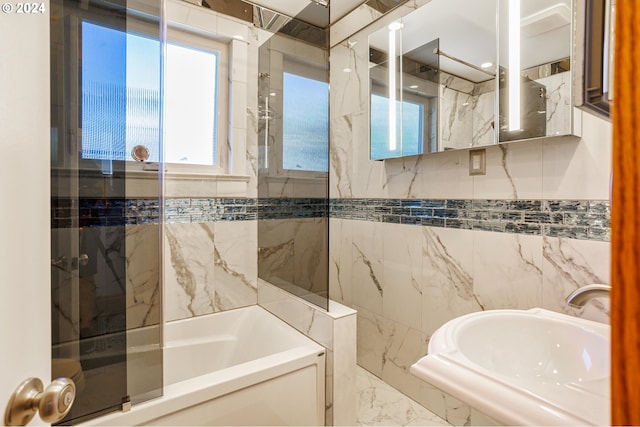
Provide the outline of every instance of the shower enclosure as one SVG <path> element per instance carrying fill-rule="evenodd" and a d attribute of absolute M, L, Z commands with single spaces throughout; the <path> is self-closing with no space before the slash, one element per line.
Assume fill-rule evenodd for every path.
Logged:
<path fill-rule="evenodd" d="M 162 395 L 161 308 L 161 285 L 160 281 L 162 193 L 161 188 L 161 125 L 163 20 L 160 0 L 53 0 L 50 5 L 51 69 L 51 297 L 52 377 L 70 377 L 77 383 L 77 398 L 71 411 L 60 424 L 73 424 L 109 411 L 125 409 L 131 404 Z"/>

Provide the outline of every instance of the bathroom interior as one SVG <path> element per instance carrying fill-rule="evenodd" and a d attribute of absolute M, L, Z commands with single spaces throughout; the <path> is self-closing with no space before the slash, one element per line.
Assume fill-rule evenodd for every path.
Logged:
<path fill-rule="evenodd" d="M 612 405 L 618 392 L 610 347 L 620 335 L 614 335 L 617 284 L 611 207 L 616 201 L 614 130 L 611 117 L 616 0 L 314 0 L 52 0 L 23 16 L 3 6 L 0 31 L 38 31 L 21 47 L 38 53 L 31 67 L 51 70 L 33 86 L 33 96 L 15 94 L 15 128 L 25 127 L 24 110 L 43 121 L 26 143 L 19 150 L 48 147 L 38 161 L 45 166 L 28 196 L 2 191 L 6 201 L 34 198 L 42 216 L 32 232 L 47 231 L 33 258 L 46 259 L 46 267 L 32 268 L 39 288 L 2 290 L 2 301 L 38 297 L 32 357 L 13 355 L 3 372 L 4 424 L 111 425 L 587 425 L 634 424 Z M 3 270 L 24 259 L 22 236 L 10 225 L 1 230 L 12 246 L 3 248 Z M 24 305 L 5 303 L 2 336 L 16 336 L 9 320 L 24 314 Z M 16 155 L 15 174 L 36 159 Z M 600 93 L 594 97 L 593 78 L 597 73 Z M 21 221 L 19 212 L 1 223 Z"/>

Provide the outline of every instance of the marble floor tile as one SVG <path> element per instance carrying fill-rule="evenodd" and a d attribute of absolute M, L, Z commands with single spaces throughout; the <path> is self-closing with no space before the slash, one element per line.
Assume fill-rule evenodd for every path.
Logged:
<path fill-rule="evenodd" d="M 419 404 L 395 389 L 364 369 L 358 366 L 356 379 L 357 397 L 357 425 L 364 426 L 451 426 L 447 422 L 423 407 Z"/>

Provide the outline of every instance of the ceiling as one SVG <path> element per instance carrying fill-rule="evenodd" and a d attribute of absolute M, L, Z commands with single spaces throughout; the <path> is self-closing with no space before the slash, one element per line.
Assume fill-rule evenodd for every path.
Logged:
<path fill-rule="evenodd" d="M 496 63 L 498 59 L 497 54 L 499 50 L 501 65 L 505 65 L 508 52 L 506 0 L 433 0 L 402 19 L 402 40 L 403 52 L 408 52 L 439 37 L 441 51 L 477 66 L 487 62 Z M 522 34 L 521 39 L 521 64 L 523 69 L 559 60 L 570 56 L 571 51 L 570 0 L 530 0 L 522 2 L 521 13 Z M 440 56 L 440 69 L 475 82 L 488 80 L 491 76 L 442 56 Z M 385 51 L 388 43 L 388 29 L 384 28 L 370 37 L 370 45 Z M 500 32 L 496 27 L 496 12 L 499 5 L 502 9 L 500 16 Z"/>
<path fill-rule="evenodd" d="M 250 2 L 281 13 L 288 16 L 295 17 L 305 22 L 312 24 L 321 28 L 327 28 L 331 23 L 335 22 L 357 7 L 362 4 L 365 0 L 335 0 L 331 3 L 330 12 L 330 17 L 327 16 L 326 8 L 318 3 L 325 3 L 330 0 L 320 0 L 316 1 L 308 0 L 250 0 Z"/>

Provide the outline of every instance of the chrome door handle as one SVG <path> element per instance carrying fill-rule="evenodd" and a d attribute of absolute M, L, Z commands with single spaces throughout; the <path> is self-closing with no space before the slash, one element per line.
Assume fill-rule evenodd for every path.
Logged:
<path fill-rule="evenodd" d="M 29 423 L 38 411 L 41 419 L 47 423 L 54 423 L 60 421 L 68 414 L 75 399 L 76 393 L 76 388 L 74 382 L 68 378 L 59 378 L 55 380 L 44 389 L 42 381 L 37 378 L 29 378 L 21 383 L 16 389 L 12 395 L 5 411 L 5 425 L 10 426 L 23 426 Z"/>

